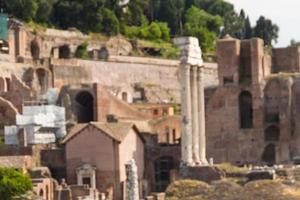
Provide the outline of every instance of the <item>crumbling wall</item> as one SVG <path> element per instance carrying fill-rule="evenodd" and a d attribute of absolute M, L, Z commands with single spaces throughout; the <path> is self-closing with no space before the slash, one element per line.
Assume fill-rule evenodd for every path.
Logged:
<path fill-rule="evenodd" d="M 281 48 L 273 49 L 272 54 L 273 52 L 273 72 L 298 72 L 300 71 L 300 51 L 299 47 L 290 47 L 286 48 Z"/>
<path fill-rule="evenodd" d="M 155 103 L 160 102 L 180 102 L 180 90 L 178 69 L 179 61 L 157 59 L 128 57 L 124 56 L 120 56 L 118 57 L 113 57 L 111 61 L 99 61 L 73 60 L 69 63 L 66 61 L 52 61 L 53 65 L 53 71 L 55 87 L 59 88 L 65 85 L 98 83 L 102 85 L 107 86 L 113 90 L 117 89 L 120 91 L 126 90 L 133 98 L 135 94 L 134 86 L 138 84 L 144 88 L 147 101 Z M 218 84 L 217 71 L 217 66 L 213 63 L 205 63 L 204 74 L 203 78 L 206 87 L 216 86 Z"/>

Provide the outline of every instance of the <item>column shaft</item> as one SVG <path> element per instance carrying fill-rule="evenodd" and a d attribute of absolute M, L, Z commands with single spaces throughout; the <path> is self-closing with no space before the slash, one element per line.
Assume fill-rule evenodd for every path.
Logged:
<path fill-rule="evenodd" d="M 205 129 L 206 131 L 205 122 L 205 100 L 204 89 L 202 79 L 202 68 L 199 67 L 198 70 L 198 102 L 199 128 L 200 135 L 199 138 L 199 147 L 200 163 L 203 165 L 207 165 L 208 163 L 206 157 L 206 136 Z"/>
<path fill-rule="evenodd" d="M 198 66 L 193 66 L 191 72 L 191 91 L 192 115 L 192 142 L 193 148 L 192 146 L 193 156 L 193 160 L 195 164 L 199 164 L 199 125 L 198 98 L 198 84 L 197 80 L 198 74 Z"/>
<path fill-rule="evenodd" d="M 182 86 L 181 93 L 182 91 L 181 98 L 181 102 L 182 122 L 182 127 L 181 144 L 181 148 L 182 160 L 184 164 L 191 165 L 193 164 L 192 155 L 192 146 L 191 125 L 191 99 L 190 78 L 190 66 L 185 64 L 182 64 L 180 69 L 181 71 L 181 88 Z"/>

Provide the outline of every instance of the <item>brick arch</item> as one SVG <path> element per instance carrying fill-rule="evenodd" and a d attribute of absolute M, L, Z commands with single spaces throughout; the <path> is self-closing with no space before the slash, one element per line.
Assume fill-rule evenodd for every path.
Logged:
<path fill-rule="evenodd" d="M 89 122 L 94 121 L 94 101 L 95 103 L 94 96 L 88 91 L 79 91 L 75 97 L 76 107 L 77 119 L 79 123 L 85 123 Z"/>
<path fill-rule="evenodd" d="M 268 165 L 272 165 L 276 163 L 276 145 L 271 143 L 267 145 L 266 144 L 264 151 L 262 155 L 262 161 L 268 164 Z"/>
<path fill-rule="evenodd" d="M 67 59 L 71 58 L 71 50 L 69 45 L 62 45 L 64 46 L 60 46 L 59 49 L 59 58 L 62 59 Z"/>

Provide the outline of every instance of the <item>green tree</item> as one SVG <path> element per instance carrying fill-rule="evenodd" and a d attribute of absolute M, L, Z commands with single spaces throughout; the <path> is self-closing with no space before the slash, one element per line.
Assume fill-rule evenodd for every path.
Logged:
<path fill-rule="evenodd" d="M 102 9 L 102 15 L 103 19 L 102 20 L 103 32 L 109 36 L 116 35 L 119 33 L 120 29 L 119 25 L 119 21 L 114 12 L 106 8 Z"/>
<path fill-rule="evenodd" d="M 186 23 L 188 24 L 192 27 L 205 27 L 210 31 L 212 31 L 218 34 L 220 30 L 220 28 L 223 24 L 222 18 L 219 16 L 215 16 L 211 15 L 203 10 L 198 8 L 194 6 L 193 6 L 186 12 L 185 19 Z"/>
<path fill-rule="evenodd" d="M 22 174 L 21 172 L 14 169 L 2 168 L 0 168 L 0 194 L 1 200 L 11 200 L 12 197 L 15 196 L 23 194 L 32 189 L 32 185 L 31 181 L 29 177 Z"/>
<path fill-rule="evenodd" d="M 146 8 L 148 5 L 148 1 L 146 0 L 131 0 L 128 5 L 126 9 L 123 17 L 126 24 L 126 25 L 130 25 L 139 26 L 143 25 L 147 23 L 147 19 L 144 13 Z"/>
<path fill-rule="evenodd" d="M 85 0 L 84 3 L 80 0 L 58 0 L 54 5 L 54 9 L 52 15 L 53 24 L 61 28 L 65 29 L 71 27 L 75 27 L 79 29 L 84 32 L 92 31 L 97 32 L 102 28 L 102 20 L 103 18 L 101 10 L 105 5 L 105 0 Z"/>
<path fill-rule="evenodd" d="M 263 39 L 265 43 L 265 45 L 272 46 L 272 42 L 275 42 L 276 44 L 278 36 L 279 28 L 276 24 L 273 24 L 271 20 L 266 18 L 263 16 L 261 16 L 257 21 L 253 31 L 253 33 L 255 37 L 259 37 Z"/>
<path fill-rule="evenodd" d="M 208 28 L 203 27 L 199 27 L 195 28 L 189 26 L 191 25 L 187 24 L 185 26 L 185 34 L 189 36 L 193 36 L 198 38 L 199 42 L 199 44 L 203 52 L 210 52 L 214 50 L 215 48 L 215 43 L 216 37 L 215 33 L 212 32 L 207 29 Z"/>
<path fill-rule="evenodd" d="M 4 5 L 9 13 L 25 21 L 29 21 L 34 19 L 35 18 L 38 7 L 38 4 L 36 0 L 2 0 L 4 1 Z"/>
<path fill-rule="evenodd" d="M 243 38 L 247 39 L 250 39 L 252 36 L 252 31 L 253 33 L 252 29 L 249 17 L 247 17 L 245 21 L 244 27 L 245 31 L 245 37 Z"/>
<path fill-rule="evenodd" d="M 53 5 L 53 0 L 37 0 L 38 6 L 35 17 L 35 19 L 37 22 L 41 22 L 45 23 L 49 22 L 50 17 L 52 13 Z"/>
<path fill-rule="evenodd" d="M 165 22 L 167 22 L 170 28 L 172 34 L 176 34 L 181 33 L 183 32 L 182 17 L 183 19 L 184 9 L 184 0 L 161 0 L 160 3 L 159 11 L 155 20 Z"/>
<path fill-rule="evenodd" d="M 214 50 L 215 44 L 216 35 L 220 33 L 220 28 L 222 25 L 222 18 L 218 16 L 214 16 L 206 12 L 205 11 L 194 6 L 192 6 L 192 7 L 188 9 L 185 16 L 185 20 L 186 22 L 184 26 L 184 31 L 185 35 L 193 36 L 198 38 L 201 47 L 204 52 L 209 52 L 213 50 Z"/>

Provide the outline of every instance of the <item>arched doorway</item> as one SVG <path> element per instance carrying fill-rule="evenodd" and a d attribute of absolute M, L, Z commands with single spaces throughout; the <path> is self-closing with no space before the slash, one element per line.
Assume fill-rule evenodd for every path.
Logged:
<path fill-rule="evenodd" d="M 31 42 L 31 46 L 30 47 L 32 58 L 35 60 L 39 59 L 40 55 L 40 49 L 38 44 L 36 40 L 35 40 Z"/>
<path fill-rule="evenodd" d="M 71 58 L 71 51 L 68 45 L 64 45 L 60 47 L 59 48 L 59 58 L 62 59 L 67 59 Z"/>
<path fill-rule="evenodd" d="M 79 123 L 87 123 L 93 121 L 94 121 L 94 97 L 88 91 L 84 91 L 79 93 L 78 93 L 75 99 L 75 100 L 77 104 L 77 110 L 76 108 L 77 114 L 77 118 Z"/>
<path fill-rule="evenodd" d="M 278 142 L 280 138 L 280 128 L 279 130 L 278 126 L 274 125 L 273 125 L 269 126 L 269 127 L 265 129 L 265 141 L 268 142 Z"/>
<path fill-rule="evenodd" d="M 275 144 L 270 144 L 266 146 L 263 153 L 262 157 L 262 161 L 266 162 L 269 165 L 274 165 L 276 162 L 276 148 Z"/>
<path fill-rule="evenodd" d="M 240 128 L 243 129 L 248 129 L 253 127 L 253 111 L 252 100 L 252 96 L 250 92 L 246 91 L 242 91 L 239 96 L 239 108 L 240 124 Z"/>
<path fill-rule="evenodd" d="M 155 161 L 155 186 L 156 186 L 155 188 L 157 192 L 164 192 L 169 184 L 170 184 L 171 179 L 170 178 L 170 172 L 173 168 L 174 170 L 174 161 L 172 157 L 161 157 Z"/>

